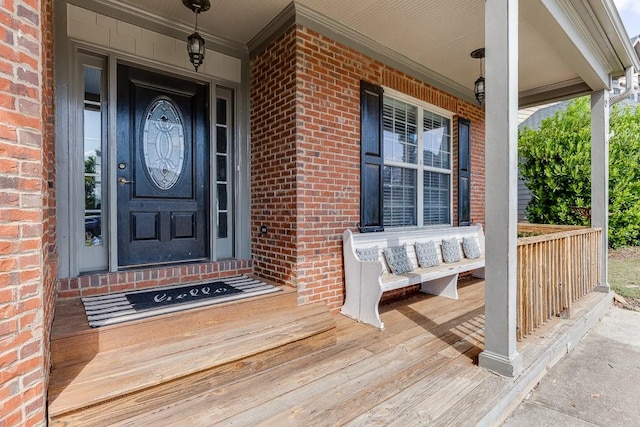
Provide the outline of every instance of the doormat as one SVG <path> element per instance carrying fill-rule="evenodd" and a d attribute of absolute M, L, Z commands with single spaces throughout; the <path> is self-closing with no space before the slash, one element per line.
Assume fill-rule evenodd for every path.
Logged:
<path fill-rule="evenodd" d="M 115 324 L 183 310 L 237 300 L 281 291 L 281 289 L 244 275 L 222 279 L 212 282 L 162 287 L 148 290 L 141 290 L 86 297 L 82 298 L 90 328 Z"/>

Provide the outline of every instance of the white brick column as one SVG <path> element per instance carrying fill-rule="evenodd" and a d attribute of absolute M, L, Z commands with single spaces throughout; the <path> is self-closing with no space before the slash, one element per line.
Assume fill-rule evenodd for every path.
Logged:
<path fill-rule="evenodd" d="M 518 100 L 518 0 L 487 0 L 485 4 L 486 90 L 486 189 L 485 208 L 486 224 L 485 257 L 485 350 L 480 354 L 479 361 L 480 366 L 506 376 L 515 376 L 522 370 L 522 359 L 516 348 L 516 298 L 517 280 L 516 276 L 517 248 L 517 122 Z"/>

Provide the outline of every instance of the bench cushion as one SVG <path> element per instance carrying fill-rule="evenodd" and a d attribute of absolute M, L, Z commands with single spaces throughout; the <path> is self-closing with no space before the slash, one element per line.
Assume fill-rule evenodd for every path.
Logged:
<path fill-rule="evenodd" d="M 479 246 L 475 238 L 471 237 L 463 237 L 463 250 L 466 258 L 475 259 L 479 258 L 481 254 Z"/>
<path fill-rule="evenodd" d="M 378 257 L 379 253 L 378 250 L 378 246 L 372 246 L 374 247 L 362 248 L 356 248 L 355 250 L 359 260 L 362 261 L 378 261 Z"/>
<path fill-rule="evenodd" d="M 449 239 L 442 239 L 442 251 L 443 259 L 445 263 L 450 263 L 459 262 L 461 259 L 460 248 L 460 244 L 456 238 Z"/>
<path fill-rule="evenodd" d="M 415 245 L 416 256 L 419 266 L 423 268 L 431 267 L 439 265 L 440 262 L 438 254 L 437 249 L 433 241 L 426 242 L 416 242 Z"/>
<path fill-rule="evenodd" d="M 404 245 L 385 248 L 383 252 L 388 265 L 391 270 L 394 274 L 401 274 L 409 272 L 413 270 L 413 266 L 408 256 L 406 248 L 406 244 L 402 244 Z"/>

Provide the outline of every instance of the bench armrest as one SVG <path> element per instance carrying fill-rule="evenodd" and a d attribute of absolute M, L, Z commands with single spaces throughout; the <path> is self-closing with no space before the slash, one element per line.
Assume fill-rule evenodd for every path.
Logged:
<path fill-rule="evenodd" d="M 376 307 L 382 295 L 382 291 L 380 279 L 384 270 L 382 264 L 378 261 L 361 261 L 356 254 L 353 241 L 353 234 L 350 230 L 346 230 L 343 234 L 343 254 L 345 278 L 345 300 L 341 312 L 346 315 L 353 318 L 382 327 L 382 323 L 376 310 L 371 310 L 372 305 Z"/>

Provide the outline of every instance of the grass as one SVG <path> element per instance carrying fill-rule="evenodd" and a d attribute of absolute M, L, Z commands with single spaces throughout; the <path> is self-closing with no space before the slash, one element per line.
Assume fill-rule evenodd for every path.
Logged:
<path fill-rule="evenodd" d="M 615 251 L 610 251 L 609 256 L 609 275 L 608 277 L 611 287 L 616 293 L 625 298 L 631 298 L 640 300 L 640 248 L 623 248 Z"/>

